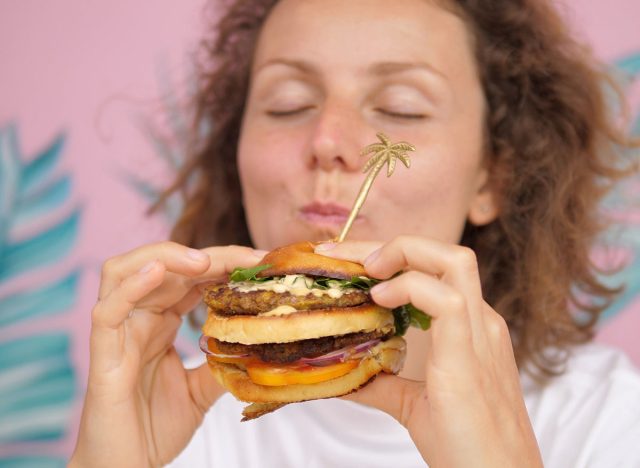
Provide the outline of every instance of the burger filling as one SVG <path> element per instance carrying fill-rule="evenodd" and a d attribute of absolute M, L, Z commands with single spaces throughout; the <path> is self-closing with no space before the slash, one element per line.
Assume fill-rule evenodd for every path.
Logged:
<path fill-rule="evenodd" d="M 233 287 L 234 283 L 219 285 L 207 288 L 205 297 L 205 301 L 212 310 L 219 315 L 229 316 L 234 315 L 256 315 L 268 313 L 280 306 L 290 306 L 298 310 L 313 310 L 334 307 L 351 307 L 360 305 L 370 301 L 370 297 L 367 291 L 355 288 L 349 290 L 339 297 L 332 297 L 328 295 L 317 295 L 311 292 L 305 295 L 295 294 L 291 292 L 277 292 L 273 290 L 244 290 L 240 288 Z"/>
<path fill-rule="evenodd" d="M 287 343 L 274 343 L 247 345 L 222 341 L 202 335 L 200 347 L 207 355 L 208 362 L 220 365 L 234 365 L 246 371 L 250 379 L 256 384 L 271 386 L 318 383 L 343 376 L 358 366 L 363 359 L 370 355 L 375 346 L 397 334 L 397 329 L 354 333 L 310 339 Z M 356 307 L 371 302 L 369 289 L 379 281 L 364 277 L 353 277 L 349 279 L 340 279 L 292 274 L 281 276 L 260 278 L 256 275 L 270 265 L 263 265 L 248 269 L 236 269 L 231 275 L 229 283 L 207 287 L 204 298 L 212 313 L 222 316 L 246 315 L 257 316 L 274 316 L 291 314 L 298 311 Z"/>
<path fill-rule="evenodd" d="M 207 355 L 208 361 L 228 365 L 234 365 L 245 370 L 252 381 L 257 384 L 271 386 L 318 383 L 345 375 L 358 366 L 361 360 L 370 354 L 370 350 L 384 339 L 391 337 L 378 332 L 370 333 L 355 333 L 342 336 L 320 338 L 284 344 L 244 345 L 224 342 L 203 335 L 200 342 L 200 347 Z M 290 362 L 290 356 L 285 355 L 289 346 L 298 359 Z M 272 361 L 262 359 L 261 353 Z M 327 349 L 332 351 L 318 354 Z"/>
<path fill-rule="evenodd" d="M 275 343 L 248 345 L 237 343 L 229 343 L 210 338 L 214 342 L 215 348 L 225 355 L 250 355 L 255 356 L 264 362 L 282 364 L 288 364 L 304 358 L 316 358 L 332 352 L 377 339 L 387 339 L 393 336 L 392 332 L 373 331 L 368 333 L 352 333 L 344 335 L 318 338 L 286 343 Z"/>

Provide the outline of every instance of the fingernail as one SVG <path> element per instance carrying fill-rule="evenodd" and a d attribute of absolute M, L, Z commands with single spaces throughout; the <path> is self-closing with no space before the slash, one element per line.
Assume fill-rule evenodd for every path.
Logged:
<path fill-rule="evenodd" d="M 144 274 L 148 273 L 154 268 L 157 263 L 157 261 L 155 260 L 144 265 L 139 271 L 140 274 Z"/>
<path fill-rule="evenodd" d="M 388 283 L 386 282 L 382 282 L 371 288 L 370 293 L 373 294 L 380 294 L 384 292 L 388 287 Z"/>
<path fill-rule="evenodd" d="M 266 250 L 252 249 L 255 256 L 259 258 L 262 258 L 269 252 Z"/>
<path fill-rule="evenodd" d="M 208 258 L 208 254 L 202 251 L 195 249 L 191 249 L 191 248 L 187 250 L 187 255 L 189 258 L 198 262 L 201 262 Z"/>
<path fill-rule="evenodd" d="M 368 256 L 364 261 L 363 265 L 366 267 L 375 262 L 376 260 L 380 255 L 381 250 L 377 249 Z"/>
<path fill-rule="evenodd" d="M 337 245 L 337 243 L 323 243 L 315 247 L 315 251 L 318 252 L 325 252 L 334 249 Z"/>

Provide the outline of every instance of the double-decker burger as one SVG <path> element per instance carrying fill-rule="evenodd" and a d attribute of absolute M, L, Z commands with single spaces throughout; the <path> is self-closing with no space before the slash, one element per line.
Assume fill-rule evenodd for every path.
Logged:
<path fill-rule="evenodd" d="M 304 242 L 279 248 L 267 254 L 258 266 L 248 269 L 237 269 L 231 274 L 229 283 L 208 286 L 203 297 L 208 307 L 208 318 L 204 326 L 200 345 L 217 380 L 239 400 L 251 403 L 243 412 L 244 420 L 253 419 L 290 403 L 344 395 L 360 389 L 381 372 L 397 374 L 402 367 L 405 355 L 405 341 L 400 336 L 410 321 L 425 326 L 423 314 L 403 308 L 400 314 L 374 304 L 368 291 L 377 281 L 367 277 L 361 264 L 314 254 L 314 243 Z"/>

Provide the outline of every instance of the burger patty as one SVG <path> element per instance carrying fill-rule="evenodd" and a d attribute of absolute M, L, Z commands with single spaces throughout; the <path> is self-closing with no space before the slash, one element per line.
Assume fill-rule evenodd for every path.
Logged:
<path fill-rule="evenodd" d="M 353 333 L 342 335 L 303 340 L 289 343 L 273 343 L 250 345 L 226 342 L 215 339 L 216 346 L 223 354 L 252 354 L 267 362 L 282 364 L 294 362 L 303 357 L 307 358 L 320 356 L 346 347 L 362 343 L 374 339 L 386 339 L 393 336 L 393 332 L 374 331 L 370 332 Z"/>
<path fill-rule="evenodd" d="M 333 298 L 327 295 L 317 296 L 310 294 L 303 296 L 296 296 L 289 293 L 278 293 L 271 291 L 260 291 L 240 292 L 225 285 L 208 286 L 204 295 L 204 302 L 218 314 L 226 316 L 237 315 L 257 315 L 284 305 L 291 306 L 299 310 L 307 310 L 337 307 L 350 307 L 360 305 L 370 301 L 369 292 L 357 289 L 338 298 Z"/>

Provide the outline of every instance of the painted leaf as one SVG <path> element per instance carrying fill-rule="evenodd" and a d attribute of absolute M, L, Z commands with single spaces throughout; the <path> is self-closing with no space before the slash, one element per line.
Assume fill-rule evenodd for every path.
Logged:
<path fill-rule="evenodd" d="M 20 197 L 16 207 L 16 213 L 14 219 L 15 224 L 20 225 L 25 224 L 46 214 L 61 208 L 69 198 L 71 193 L 71 179 L 68 175 L 59 178 L 37 192 L 30 194 L 24 194 Z"/>
<path fill-rule="evenodd" d="M 61 438 L 66 431 L 74 394 L 74 372 L 69 357 L 69 337 L 65 332 L 29 336 L 0 344 L 0 371 L 2 378 L 0 385 L 0 443 L 49 440 Z"/>
<path fill-rule="evenodd" d="M 621 313 L 633 312 L 629 309 L 637 298 L 640 287 L 640 226 L 638 222 L 640 218 L 640 177 L 636 174 L 616 186 L 603 202 L 604 211 L 616 218 L 616 224 L 604 234 L 604 243 L 615 248 L 620 252 L 624 252 L 626 259 L 624 267 L 612 275 L 603 277 L 602 281 L 609 286 L 625 285 L 624 291 L 605 312 L 602 318 L 606 321 Z M 628 81 L 627 86 L 633 83 L 637 86 L 640 79 L 640 53 L 635 53 L 622 58 L 615 63 L 614 67 L 621 72 Z M 640 113 L 636 108 L 636 116 L 630 131 L 633 136 L 640 139 Z M 640 158 L 640 153 L 639 149 L 625 150 L 629 160 L 637 162 Z M 607 255 L 605 251 L 601 251 L 600 258 L 605 258 L 605 264 Z"/>
<path fill-rule="evenodd" d="M 61 313 L 71 308 L 73 305 L 80 277 L 80 271 L 75 271 L 66 277 L 43 286 L 0 297 L 0 327 L 8 327 L 22 320 L 32 319 L 40 316 Z"/>
<path fill-rule="evenodd" d="M 0 459 L 0 466 L 19 467 L 56 467 L 65 465 L 58 453 L 47 454 L 40 448 L 36 457 L 29 443 L 57 442 L 67 434 L 75 392 L 75 373 L 70 356 L 70 336 L 64 331 L 50 331 L 46 321 L 69 311 L 76 300 L 80 270 L 61 272 L 55 266 L 69 254 L 77 238 L 81 211 L 70 203 L 72 181 L 70 175 L 57 173 L 66 137 L 59 135 L 42 151 L 33 158 L 24 157 L 19 148 L 16 124 L 0 128 L 0 286 L 0 327 L 8 332 L 0 343 L 0 444 L 11 448 L 12 456 Z M 33 320 L 39 332 L 17 334 L 10 330 L 28 330 L 32 327 L 17 327 Z M 34 273 L 44 271 L 45 281 L 20 281 Z"/>
<path fill-rule="evenodd" d="M 67 255 L 75 243 L 79 227 L 80 212 L 77 210 L 57 224 L 45 231 L 25 240 L 9 243 L 5 248 L 0 257 L 0 282 L 29 270 L 54 263 Z"/>
<path fill-rule="evenodd" d="M 7 457 L 1 460 L 3 468 L 63 468 L 68 465 L 65 459 L 55 457 L 37 456 L 24 456 L 22 457 Z"/>

